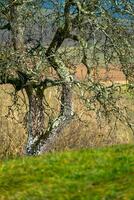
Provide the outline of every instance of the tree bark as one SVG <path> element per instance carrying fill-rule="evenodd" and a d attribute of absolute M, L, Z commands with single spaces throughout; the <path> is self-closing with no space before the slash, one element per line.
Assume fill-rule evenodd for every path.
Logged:
<path fill-rule="evenodd" d="M 29 105 L 29 109 L 28 114 L 26 119 L 27 121 L 27 125 L 28 137 L 26 147 L 26 154 L 31 155 L 38 154 L 38 153 L 40 150 L 41 145 L 40 140 L 40 138 L 43 134 L 44 136 L 45 129 L 44 127 L 45 117 L 43 101 L 43 94 L 44 90 L 40 88 L 36 88 L 36 89 L 31 86 L 30 86 L 26 88 L 26 92 L 28 97 Z"/>
<path fill-rule="evenodd" d="M 61 132 L 72 119 L 74 115 L 72 104 L 72 90 L 71 85 L 66 83 L 62 85 L 61 102 L 61 109 L 59 115 L 48 128 L 44 136 L 40 138 L 40 143 L 41 141 L 42 146 L 40 150 L 39 154 L 43 154 L 41 153 L 51 151 L 52 144 L 57 138 Z"/>
<path fill-rule="evenodd" d="M 29 86 L 26 90 L 29 102 L 29 110 L 27 118 L 27 123 L 28 137 L 26 147 L 26 154 L 29 155 L 36 155 L 44 153 L 42 152 L 47 152 L 51 150 L 51 144 L 54 142 L 61 132 L 62 129 L 70 122 L 74 115 L 72 107 L 72 89 L 70 84 L 63 84 L 62 86 L 61 101 L 61 107 L 59 115 L 51 124 L 47 129 L 45 132 L 45 125 L 44 127 L 45 119 L 45 109 L 43 103 L 43 90 L 38 88 L 34 89 Z"/>
<path fill-rule="evenodd" d="M 23 9 L 25 5 L 25 3 L 21 3 L 19 4 L 15 3 L 15 1 L 14 0 L 10 0 L 10 25 L 12 36 L 12 43 L 15 50 L 20 50 L 18 51 L 23 52 L 24 48 L 24 24 L 23 13 Z"/>

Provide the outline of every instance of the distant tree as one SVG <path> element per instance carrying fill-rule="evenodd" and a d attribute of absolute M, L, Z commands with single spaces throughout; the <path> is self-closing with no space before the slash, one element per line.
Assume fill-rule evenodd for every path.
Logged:
<path fill-rule="evenodd" d="M 98 108 L 106 115 L 112 112 L 118 115 L 118 111 L 114 97 L 114 91 L 116 91 L 116 86 L 113 85 L 107 86 L 98 80 L 94 80 L 92 75 L 93 69 L 100 65 L 100 60 L 102 60 L 107 68 L 110 63 L 115 62 L 119 64 L 120 68 L 126 76 L 127 79 L 133 81 L 134 74 L 133 57 L 133 40 L 134 4 L 132 1 L 126 1 L 122 0 L 118 1 L 113 0 L 109 1 L 87 0 L 69 0 L 61 1 L 53 0 L 49 1 L 37 0 L 12 0 L 4 1 L 0 0 L 0 22 L 1 36 L 5 33 L 8 38 L 1 41 L 0 70 L 0 84 L 12 84 L 17 92 L 21 90 L 26 92 L 28 100 L 29 110 L 27 117 L 26 116 L 28 138 L 25 152 L 29 155 L 39 154 L 49 150 L 49 145 L 59 135 L 61 131 L 74 117 L 74 113 L 72 103 L 72 91 L 77 87 L 81 91 L 79 95 L 89 110 L 95 110 Z M 44 92 L 49 86 L 53 88 L 57 86 L 62 89 L 59 101 L 60 105 L 60 109 L 56 118 L 49 121 L 46 129 L 45 116 L 46 108 L 43 102 Z M 76 79 L 75 75 L 71 74 L 69 67 L 75 63 L 83 63 L 87 69 L 87 75 L 85 79 L 81 81 Z M 56 76 L 51 77 L 47 77 L 45 73 L 51 68 L 55 70 Z"/>

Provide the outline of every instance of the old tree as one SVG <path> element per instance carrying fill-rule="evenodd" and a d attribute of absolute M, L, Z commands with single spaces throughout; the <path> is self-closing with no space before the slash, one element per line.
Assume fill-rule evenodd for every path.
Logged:
<path fill-rule="evenodd" d="M 117 92 L 117 89 L 112 82 L 107 85 L 97 79 L 93 79 L 93 70 L 100 66 L 100 60 L 103 60 L 103 65 L 107 68 L 111 62 L 116 62 L 125 75 L 127 80 L 132 82 L 134 73 L 133 66 L 133 37 L 134 3 L 131 1 L 118 0 L 103 1 L 93 0 L 69 0 L 61 1 L 54 0 L 50 1 L 36 0 L 0 0 L 0 7 L 1 50 L 0 61 L 0 84 L 12 84 L 16 93 L 21 90 L 26 93 L 28 101 L 28 112 L 25 118 L 27 125 L 27 136 L 26 152 L 28 155 L 39 154 L 49 150 L 49 145 L 60 133 L 63 128 L 72 120 L 74 116 L 72 96 L 72 92 L 74 89 L 79 92 L 79 96 L 88 109 L 107 114 L 113 111 L 115 115 L 119 115 L 119 110 L 116 101 L 114 92 Z M 54 88 L 58 86 L 60 93 L 60 98 L 58 99 L 60 107 L 59 112 L 55 118 L 46 118 L 46 105 L 42 102 L 45 97 L 44 92 L 48 87 Z M 83 63 L 87 70 L 87 74 L 84 80 L 78 80 L 70 69 L 71 65 L 76 71 L 77 63 Z M 47 76 L 47 71 L 54 70 L 53 76 Z"/>

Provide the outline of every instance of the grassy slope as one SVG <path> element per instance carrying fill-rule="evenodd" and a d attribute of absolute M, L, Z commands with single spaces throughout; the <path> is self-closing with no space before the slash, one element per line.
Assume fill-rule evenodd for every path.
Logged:
<path fill-rule="evenodd" d="M 103 199 L 107 200 L 114 199 L 125 200 L 134 199 L 134 146 L 123 145 L 125 146 L 118 146 L 93 150 L 86 150 L 69 152 L 57 153 L 48 154 L 43 156 L 18 159 L 6 161 L 2 161 L 0 164 L 0 200 L 50 200 L 98 200 Z"/>

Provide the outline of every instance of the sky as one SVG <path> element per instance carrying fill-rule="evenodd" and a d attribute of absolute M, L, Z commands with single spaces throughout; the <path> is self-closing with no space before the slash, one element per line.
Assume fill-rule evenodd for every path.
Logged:
<path fill-rule="evenodd" d="M 124 19 L 128 18 L 126 19 L 133 19 L 134 21 L 134 17 L 131 17 L 131 16 L 127 14 L 123 15 L 121 13 L 117 12 L 115 12 L 114 7 L 111 2 L 110 0 L 101 0 L 102 5 L 107 9 L 109 10 L 109 14 L 110 12 L 113 16 L 113 17 L 122 19 L 126 18 Z M 53 1 L 49 1 L 47 0 L 45 1 L 44 2 L 44 7 L 48 9 L 53 9 L 54 5 L 52 2 Z M 120 4 L 119 8 L 123 10 L 124 6 L 122 2 L 124 1 L 120 0 L 115 0 Z M 65 0 L 58 0 L 56 1 L 56 0 L 54 1 L 60 3 L 58 4 L 61 5 L 63 4 Z M 132 3 L 134 6 L 134 0 L 125 0 L 128 2 Z M 88 0 L 90 1 L 92 0 Z"/>

